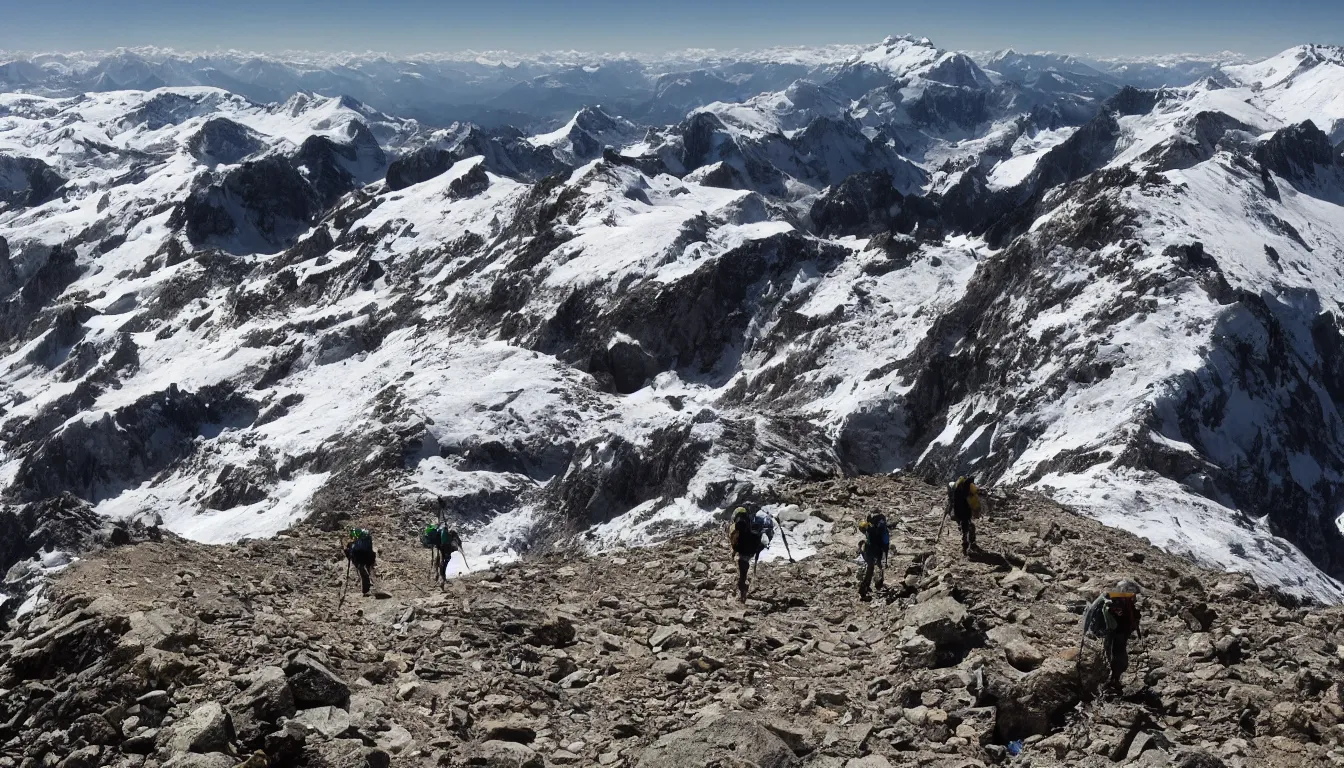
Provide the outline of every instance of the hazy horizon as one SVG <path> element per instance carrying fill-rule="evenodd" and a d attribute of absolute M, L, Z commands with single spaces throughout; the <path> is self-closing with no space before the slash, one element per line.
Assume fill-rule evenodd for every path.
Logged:
<path fill-rule="evenodd" d="M 123 0 L 104 4 L 88 0 L 49 0 L 42 4 L 0 0 L 7 22 L 0 30 L 0 50 L 16 53 L 70 53 L 153 47 L 190 53 L 234 51 L 263 54 L 380 53 L 398 57 L 466 52 L 633 54 L 656 55 L 692 49 L 739 50 L 874 44 L 888 34 L 924 35 L 945 49 L 1047 51 L 1094 57 L 1237 54 L 1257 59 L 1303 43 L 1344 44 L 1344 4 L 1322 0 L 1286 0 L 1272 5 L 1250 0 L 1136 0 L 1123 6 L 1102 0 L 1022 0 L 1012 3 L 983 0 L 948 0 L 935 8 L 916 3 L 843 0 L 823 4 L 796 0 L 687 0 L 678 4 L 632 6 L 612 0 L 579 0 L 563 5 L 535 0 L 496 0 L 490 3 L 390 0 L 374 5 L 343 0 L 238 1 L 225 4 L 167 0 Z"/>

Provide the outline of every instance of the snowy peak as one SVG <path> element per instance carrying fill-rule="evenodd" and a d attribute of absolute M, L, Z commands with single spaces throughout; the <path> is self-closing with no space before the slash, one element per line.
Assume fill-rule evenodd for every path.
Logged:
<path fill-rule="evenodd" d="M 1243 85 L 1270 88 L 1289 85 L 1292 79 L 1309 72 L 1322 65 L 1335 68 L 1344 67 L 1344 47 L 1310 44 L 1288 49 L 1277 55 L 1257 63 L 1222 67 L 1225 71 Z"/>
<path fill-rule="evenodd" d="M 886 86 L 907 87 L 924 81 L 962 88 L 988 89 L 994 86 L 991 78 L 969 57 L 964 54 L 944 51 L 934 46 L 929 39 L 901 36 L 887 38 L 879 45 L 855 57 L 831 81 L 833 86 L 855 98 L 869 91 Z"/>
<path fill-rule="evenodd" d="M 622 118 L 610 115 L 597 106 L 582 108 L 562 127 L 552 132 L 535 136 L 528 139 L 534 146 L 551 148 L 562 162 L 577 163 L 598 157 L 606 148 L 620 148 L 638 138 L 642 132 L 635 124 Z"/>
<path fill-rule="evenodd" d="M 889 36 L 878 45 L 854 58 L 850 65 L 865 66 L 880 70 L 894 78 L 901 79 L 908 77 L 931 66 L 942 57 L 944 52 L 932 44 L 928 38 L 917 38 L 903 34 L 902 36 Z"/>

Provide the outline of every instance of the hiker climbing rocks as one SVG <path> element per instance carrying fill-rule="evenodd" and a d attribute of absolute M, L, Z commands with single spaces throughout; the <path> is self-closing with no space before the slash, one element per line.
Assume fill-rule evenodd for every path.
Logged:
<path fill-rule="evenodd" d="M 1110 686 L 1115 689 L 1121 689 L 1121 678 L 1128 667 L 1128 641 L 1131 633 L 1141 636 L 1139 611 L 1136 600 L 1141 587 L 1132 580 L 1125 579 L 1118 582 L 1114 588 L 1102 594 L 1087 607 L 1084 616 L 1084 642 L 1087 635 L 1103 637 L 1105 654 L 1110 670 Z"/>
<path fill-rule="evenodd" d="M 876 586 L 880 590 L 884 584 L 886 559 L 890 548 L 890 534 L 885 515 L 875 508 L 859 526 L 864 535 L 859 547 L 862 558 L 865 564 L 864 574 L 858 591 L 862 599 L 868 599 L 875 571 L 877 571 Z"/>
<path fill-rule="evenodd" d="M 454 552 L 462 552 L 462 542 L 458 533 L 439 524 L 430 524 L 421 532 L 421 545 L 432 550 L 432 566 L 436 575 L 437 583 L 441 584 L 447 581 L 446 568 Z M 465 564 L 465 554 L 463 558 Z"/>
<path fill-rule="evenodd" d="M 370 592 L 373 572 L 376 562 L 376 554 L 374 550 L 372 535 L 367 530 L 360 528 L 351 528 L 348 532 L 348 539 L 343 551 L 349 562 L 354 565 L 361 579 L 362 593 L 367 596 Z"/>
<path fill-rule="evenodd" d="M 962 537 L 962 551 L 966 554 L 976 547 L 976 532 L 973 520 L 981 514 L 981 501 L 979 497 L 979 490 L 975 485 L 973 476 L 962 476 L 949 488 L 949 500 L 952 514 L 960 529 Z"/>
<path fill-rule="evenodd" d="M 745 507 L 737 507 L 733 513 L 729 534 L 731 547 L 737 558 L 739 600 L 745 604 L 748 591 L 748 572 L 771 540 L 774 534 L 773 520 L 763 512 L 758 512 L 753 517 Z"/>

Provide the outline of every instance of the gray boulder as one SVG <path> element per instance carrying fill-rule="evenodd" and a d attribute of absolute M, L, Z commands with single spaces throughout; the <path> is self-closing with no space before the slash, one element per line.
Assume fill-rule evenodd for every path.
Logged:
<path fill-rule="evenodd" d="M 294 721 L 311 730 L 316 732 L 329 739 L 339 738 L 348 732 L 353 724 L 353 719 L 347 711 L 333 706 L 324 706 L 305 710 L 297 714 Z"/>
<path fill-rule="evenodd" d="M 102 749 L 98 746 L 86 746 L 71 753 L 58 764 L 58 768 L 97 768 Z"/>
<path fill-rule="evenodd" d="M 934 664 L 944 666 L 956 663 L 971 649 L 984 643 L 984 637 L 971 627 L 966 607 L 951 596 L 940 596 L 918 603 L 907 611 L 903 620 L 904 629 L 902 636 L 908 642 L 921 636 L 934 644 Z"/>
<path fill-rule="evenodd" d="M 210 702 L 197 708 L 187 717 L 173 725 L 169 731 L 168 746 L 171 751 L 177 753 L 189 752 L 202 753 L 227 751 L 229 744 L 236 738 L 230 714 L 217 702 Z"/>
<path fill-rule="evenodd" d="M 206 753 L 208 754 L 186 753 L 177 754 L 162 764 L 162 768 L 232 768 L 238 763 L 235 759 L 226 754 L 218 752 Z"/>
<path fill-rule="evenodd" d="M 72 723 L 67 732 L 67 737 L 71 743 L 82 742 L 87 745 L 108 745 L 117 743 L 121 736 L 117 729 L 101 714 L 88 714 L 78 718 Z"/>
<path fill-rule="evenodd" d="M 283 670 L 278 667 L 262 667 L 252 678 L 252 683 L 236 699 L 238 704 L 249 709 L 257 719 L 268 722 L 274 722 L 283 717 L 293 717 L 296 711 L 296 703 L 294 693 Z"/>
<path fill-rule="evenodd" d="M 1078 668 L 1074 663 L 1057 658 L 1046 659 L 1039 668 L 1019 678 L 993 683 L 994 694 L 998 701 L 997 720 L 999 735 L 1006 740 L 1020 739 L 1033 735 L 1050 733 L 1056 721 L 1077 704 L 1082 694 Z"/>
<path fill-rule="evenodd" d="M 728 765 L 752 765 L 761 768 L 783 768 L 797 764 L 794 752 L 785 741 L 755 718 L 741 713 L 735 713 L 709 719 L 695 726 L 667 734 L 645 750 L 636 764 L 638 768 L 679 768 L 683 766 Z"/>
<path fill-rule="evenodd" d="M 171 609 L 159 609 L 148 612 L 135 611 L 129 615 L 130 630 L 144 647 L 170 651 L 182 651 L 197 641 L 198 631 L 194 621 Z"/>
<path fill-rule="evenodd" d="M 479 743 L 468 749 L 464 763 L 468 766 L 483 766 L 487 768 L 544 768 L 544 760 L 538 753 L 529 747 L 515 742 L 492 740 Z"/>
<path fill-rule="evenodd" d="M 324 664 L 308 654 L 300 653 L 286 663 L 284 670 L 297 707 L 345 706 L 349 699 L 349 688 L 343 680 L 328 669 Z"/>

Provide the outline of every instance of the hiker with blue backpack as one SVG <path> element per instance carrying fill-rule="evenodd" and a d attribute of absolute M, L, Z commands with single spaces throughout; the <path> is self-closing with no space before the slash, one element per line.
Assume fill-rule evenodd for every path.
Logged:
<path fill-rule="evenodd" d="M 749 573 L 759 559 L 760 555 L 773 540 L 775 532 L 775 520 L 763 510 L 759 510 L 753 515 L 744 507 L 736 507 L 733 512 L 729 530 L 730 546 L 737 558 L 738 578 L 737 586 L 740 602 L 746 603 L 749 586 Z M 783 539 L 787 552 L 789 546 L 785 535 Z M 794 562 L 790 550 L 789 561 Z"/>
<path fill-rule="evenodd" d="M 348 563 L 353 565 L 360 576 L 363 595 L 367 596 L 370 592 L 374 568 L 376 563 L 376 554 L 374 549 L 372 536 L 370 532 L 361 528 L 350 528 L 347 532 L 347 540 L 343 548 L 344 553 Z M 347 581 L 348 579 L 349 564 L 347 568 Z"/>
<path fill-rule="evenodd" d="M 864 572 L 859 589 L 861 599 L 868 601 L 876 572 L 876 588 L 881 589 L 884 584 L 886 559 L 890 549 L 890 534 L 885 515 L 875 508 L 858 527 L 864 536 L 859 545 L 859 550 L 865 566 Z"/>

